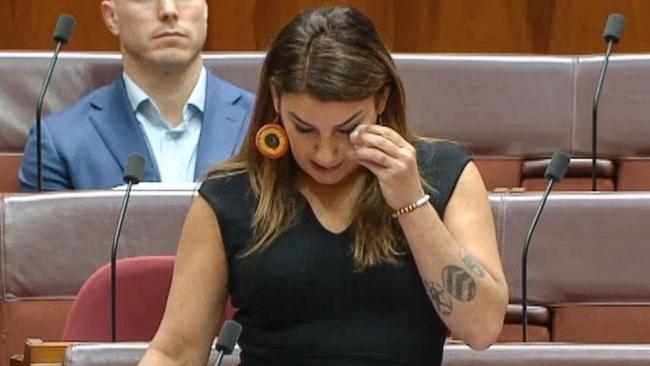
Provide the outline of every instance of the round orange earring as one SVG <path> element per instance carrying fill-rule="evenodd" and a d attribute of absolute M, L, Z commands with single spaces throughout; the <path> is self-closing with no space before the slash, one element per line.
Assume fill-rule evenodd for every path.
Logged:
<path fill-rule="evenodd" d="M 257 150 L 264 156 L 271 159 L 277 159 L 285 155 L 288 150 L 289 144 L 288 137 L 283 127 L 278 122 L 278 118 L 272 122 L 268 123 L 258 130 L 256 134 L 255 143 Z"/>

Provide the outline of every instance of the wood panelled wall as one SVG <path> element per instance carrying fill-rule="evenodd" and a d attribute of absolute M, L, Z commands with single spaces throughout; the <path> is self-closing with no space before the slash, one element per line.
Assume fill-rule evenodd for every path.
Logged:
<path fill-rule="evenodd" d="M 650 52 L 650 0 L 352 0 L 342 1 L 314 0 L 207 0 L 210 8 L 209 37 L 206 46 L 207 51 L 233 51 L 264 50 L 279 28 L 302 10 L 323 4 L 344 3 L 357 7 L 371 18 L 391 48 L 397 52 L 515 53 L 564 54 L 601 53 L 604 48 L 602 33 L 607 15 L 611 12 L 619 12 L 625 15 L 627 22 L 623 39 L 615 52 L 640 53 Z M 99 0 L 0 0 L 0 49 L 35 50 L 49 50 L 53 47 L 51 36 L 58 14 L 65 11 L 78 19 L 78 26 L 67 50 L 105 51 L 119 49 L 116 40 L 105 30 L 99 11 Z"/>

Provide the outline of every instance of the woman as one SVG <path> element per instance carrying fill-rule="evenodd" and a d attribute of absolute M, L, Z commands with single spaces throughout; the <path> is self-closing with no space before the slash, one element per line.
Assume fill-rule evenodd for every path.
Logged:
<path fill-rule="evenodd" d="M 164 319 L 141 364 L 204 364 L 229 294 L 238 311 L 234 317 L 243 325 L 241 365 L 435 365 L 441 363 L 443 344 L 449 331 L 476 349 L 483 349 L 496 340 L 501 328 L 507 303 L 507 288 L 499 261 L 491 211 L 481 176 L 465 150 L 455 144 L 418 138 L 406 126 L 404 91 L 394 63 L 371 22 L 358 11 L 345 7 L 321 8 L 303 13 L 282 29 L 268 52 L 262 69 L 258 98 L 245 146 L 239 155 L 214 171 L 199 190 L 200 196 L 193 203 L 183 228 L 171 290 Z"/>

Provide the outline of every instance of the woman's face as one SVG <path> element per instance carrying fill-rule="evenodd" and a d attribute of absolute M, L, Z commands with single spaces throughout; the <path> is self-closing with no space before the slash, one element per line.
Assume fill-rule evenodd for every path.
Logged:
<path fill-rule="evenodd" d="M 338 183 L 358 169 L 360 166 L 347 158 L 347 152 L 353 149 L 349 135 L 360 123 L 371 124 L 377 123 L 377 110 L 383 110 L 384 100 L 380 109 L 376 107 L 377 99 L 373 96 L 360 101 L 348 102 L 324 102 L 306 93 L 283 93 L 279 102 L 276 97 L 276 109 L 280 107 L 280 114 L 290 142 L 290 148 L 295 160 L 302 170 L 318 183 L 328 185 L 332 185 Z"/>

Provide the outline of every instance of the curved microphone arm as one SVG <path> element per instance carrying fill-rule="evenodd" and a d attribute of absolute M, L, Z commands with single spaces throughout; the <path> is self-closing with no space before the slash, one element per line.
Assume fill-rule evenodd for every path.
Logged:
<path fill-rule="evenodd" d="M 540 204 L 536 212 L 531 225 L 528 231 L 523 249 L 521 266 L 522 270 L 521 274 L 522 276 L 521 280 L 522 298 L 522 333 L 523 341 L 527 343 L 528 337 L 527 301 L 527 270 L 528 254 L 532 236 L 541 215 L 541 213 L 545 205 L 549 194 L 555 182 L 555 180 L 551 178 L 548 182 Z"/>

